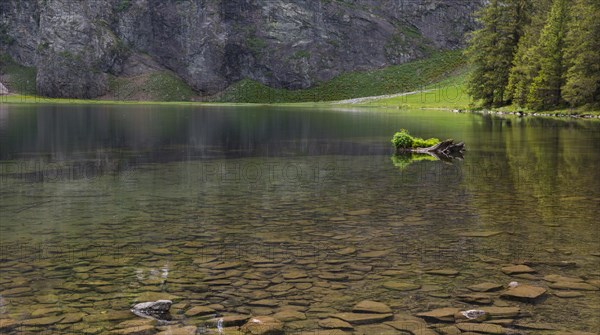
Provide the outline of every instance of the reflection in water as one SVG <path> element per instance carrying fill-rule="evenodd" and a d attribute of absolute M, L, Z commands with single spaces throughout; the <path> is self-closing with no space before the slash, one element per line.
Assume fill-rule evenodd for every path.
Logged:
<path fill-rule="evenodd" d="M 505 287 L 498 292 L 481 293 L 495 305 L 517 306 L 524 312 L 504 327 L 543 322 L 559 329 L 594 331 L 600 327 L 597 311 L 600 256 L 597 212 L 600 195 L 599 159 L 600 125 L 596 122 L 511 118 L 424 111 L 343 113 L 339 111 L 265 108 L 111 107 L 35 107 L 11 107 L 0 112 L 0 319 L 27 322 L 26 331 L 107 332 L 139 321 L 129 310 L 133 303 L 163 299 L 174 299 L 171 315 L 177 325 L 203 325 L 214 331 L 218 321 L 207 323 L 206 318 L 240 315 L 257 316 L 295 310 L 285 324 L 288 331 L 320 329 L 318 321 L 329 314 L 350 311 L 357 302 L 367 299 L 384 302 L 398 314 L 415 314 L 439 307 L 454 307 L 464 311 L 485 308 L 474 302 L 469 286 L 489 282 Z M 420 137 L 460 138 L 468 144 L 468 155 L 449 164 L 424 156 L 393 156 L 388 137 L 401 125 Z M 511 281 L 549 288 L 548 299 L 537 304 L 506 300 L 498 297 Z M 570 299 L 573 289 L 557 289 L 556 275 L 574 279 L 589 289 Z M 522 262 L 537 271 L 527 275 L 506 275 L 501 268 Z M 207 314 L 189 312 L 200 305 Z M 520 328 L 522 333 L 540 333 Z"/>
<path fill-rule="evenodd" d="M 436 161 L 441 160 L 434 155 L 418 153 L 403 153 L 401 154 L 396 154 L 391 156 L 391 159 L 394 166 L 402 170 L 406 169 L 410 164 L 422 161 Z"/>

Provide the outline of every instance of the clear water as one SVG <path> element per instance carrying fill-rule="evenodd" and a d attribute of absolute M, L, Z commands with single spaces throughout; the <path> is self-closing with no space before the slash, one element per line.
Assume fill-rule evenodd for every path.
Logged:
<path fill-rule="evenodd" d="M 357 302 L 367 299 L 387 303 L 397 315 L 413 315 L 441 307 L 473 309 L 481 306 L 459 300 L 470 285 L 489 281 L 507 286 L 511 281 L 549 288 L 545 298 L 534 303 L 500 299 L 500 292 L 486 293 L 497 306 L 520 306 L 524 315 L 504 325 L 525 334 L 544 333 L 518 327 L 541 322 L 556 329 L 595 332 L 600 328 L 600 291 L 579 291 L 580 297 L 561 298 L 543 277 L 549 275 L 575 277 L 597 287 L 600 276 L 600 123 L 592 121 L 498 117 L 430 111 L 326 110 L 265 107 L 16 106 L 0 105 L 0 320 L 19 324 L 2 330 L 8 333 L 105 333 L 146 321 L 128 311 L 134 303 L 163 298 L 174 299 L 171 326 L 212 326 L 205 319 L 235 314 L 268 315 L 293 309 L 306 317 L 285 321 L 286 333 L 319 329 L 318 320 L 336 312 L 350 311 Z M 402 127 L 421 137 L 451 138 L 466 142 L 468 150 L 463 161 L 446 162 L 426 160 L 399 163 L 392 159 L 391 135 Z M 537 272 L 523 278 L 502 273 L 503 266 L 525 263 Z M 215 314 L 190 316 L 185 314 L 191 307 L 207 305 L 215 309 Z M 418 290 L 396 291 L 383 287 L 390 282 L 416 284 Z M 460 271 L 455 277 L 426 273 L 440 268 Z M 272 306 L 257 306 L 253 301 L 271 299 Z M 429 321 L 431 329 L 443 324 Z M 167 329 L 159 324 L 152 332 Z"/>

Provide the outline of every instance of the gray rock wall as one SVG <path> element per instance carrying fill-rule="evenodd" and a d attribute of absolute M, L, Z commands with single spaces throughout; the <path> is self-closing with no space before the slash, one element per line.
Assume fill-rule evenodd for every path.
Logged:
<path fill-rule="evenodd" d="M 462 47 L 464 34 L 476 26 L 470 14 L 485 0 L 355 0 L 130 0 L 2 0 L 0 4 L 0 52 L 7 53 L 21 64 L 38 67 L 37 87 L 40 94 L 53 97 L 93 98 L 107 92 L 107 73 L 118 75 L 128 72 L 126 66 L 135 66 L 128 58 L 136 54 L 148 55 L 162 66 L 175 72 L 195 89 L 205 94 L 212 94 L 243 78 L 250 78 L 271 86 L 295 89 L 308 87 L 347 71 L 371 69 L 404 62 L 423 57 L 437 49 L 454 49 Z"/>
<path fill-rule="evenodd" d="M 9 92 L 7 88 L 1 83 L 0 84 L 0 95 L 7 95 Z"/>

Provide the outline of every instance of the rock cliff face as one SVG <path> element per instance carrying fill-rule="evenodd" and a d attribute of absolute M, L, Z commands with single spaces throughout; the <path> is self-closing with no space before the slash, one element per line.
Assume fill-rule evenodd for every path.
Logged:
<path fill-rule="evenodd" d="M 52 97 L 93 98 L 107 93 L 109 75 L 125 75 L 132 72 L 131 67 L 143 70 L 144 66 L 134 62 L 141 55 L 150 56 L 159 65 L 176 73 L 201 94 L 212 94 L 243 78 L 249 78 L 274 87 L 305 88 L 347 71 L 370 69 L 405 62 L 422 57 L 437 49 L 454 49 L 462 47 L 464 34 L 475 27 L 471 14 L 484 0 L 243 0 L 3 0 L 0 4 L 0 53 L 7 53 L 20 64 L 38 67 L 37 86 L 39 94 Z"/>

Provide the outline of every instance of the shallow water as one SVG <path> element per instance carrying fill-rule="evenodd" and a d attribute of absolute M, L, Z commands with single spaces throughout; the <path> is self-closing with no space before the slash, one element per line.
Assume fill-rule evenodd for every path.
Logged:
<path fill-rule="evenodd" d="M 318 320 L 334 313 L 350 311 L 360 300 L 376 300 L 391 306 L 397 318 L 443 307 L 478 309 L 482 306 L 462 301 L 469 285 L 490 282 L 507 286 L 510 281 L 548 288 L 547 294 L 535 303 L 500 299 L 500 292 L 486 293 L 495 306 L 519 306 L 522 314 L 502 325 L 524 334 L 542 333 L 524 326 L 543 323 L 556 329 L 594 332 L 600 329 L 599 290 L 578 290 L 580 297 L 559 298 L 567 290 L 552 288 L 547 275 L 574 277 L 598 289 L 600 276 L 600 168 L 600 122 L 588 121 L 498 117 L 430 111 L 324 110 L 268 108 L 228 108 L 108 106 L 0 106 L 0 317 L 7 333 L 102 333 L 144 325 L 146 321 L 128 311 L 135 302 L 173 298 L 171 327 L 188 324 L 216 331 L 210 318 L 236 314 L 259 316 L 294 311 L 285 321 L 286 334 L 319 329 Z M 393 160 L 389 139 L 401 127 L 420 137 L 453 138 L 467 143 L 465 159 L 446 162 L 425 160 L 399 164 Z M 513 264 L 528 264 L 536 273 L 509 277 L 500 268 Z M 355 327 L 354 334 L 403 333 L 381 328 Z M 209 305 L 216 311 L 191 317 L 190 308 Z M 411 284 L 417 289 L 406 291 L 388 289 L 395 284 Z M 442 269 L 459 271 L 439 274 L 430 271 Z M 432 329 L 443 323 L 428 321 Z M 163 324 L 148 333 L 167 329 Z"/>

